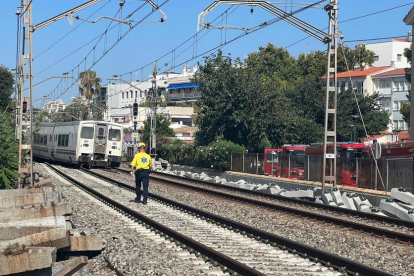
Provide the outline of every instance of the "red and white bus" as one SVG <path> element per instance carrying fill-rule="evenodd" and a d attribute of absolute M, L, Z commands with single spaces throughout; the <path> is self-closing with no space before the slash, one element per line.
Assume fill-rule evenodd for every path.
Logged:
<path fill-rule="evenodd" d="M 265 164 L 264 173 L 270 175 L 278 177 L 283 177 L 293 179 L 305 179 L 305 153 L 306 145 L 284 145 L 279 149 L 265 149 Z"/>
<path fill-rule="evenodd" d="M 337 168 L 339 171 L 339 179 L 340 184 L 350 186 L 356 186 L 357 170 L 357 159 L 362 158 L 365 146 L 363 143 L 343 142 L 337 142 L 337 155 L 338 159 Z M 323 155 L 323 143 L 312 143 L 306 150 L 306 155 L 313 156 Z M 333 143 L 327 143 L 327 153 L 333 153 L 332 147 Z M 329 164 L 327 164 L 327 170 L 329 170 Z"/>

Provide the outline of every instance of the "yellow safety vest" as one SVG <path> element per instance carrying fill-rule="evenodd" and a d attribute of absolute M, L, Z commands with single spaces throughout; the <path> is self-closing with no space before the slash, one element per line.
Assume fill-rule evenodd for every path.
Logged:
<path fill-rule="evenodd" d="M 140 152 L 136 154 L 132 162 L 131 161 L 131 166 L 137 169 L 148 169 L 152 168 L 152 161 L 151 156 L 144 152 Z"/>

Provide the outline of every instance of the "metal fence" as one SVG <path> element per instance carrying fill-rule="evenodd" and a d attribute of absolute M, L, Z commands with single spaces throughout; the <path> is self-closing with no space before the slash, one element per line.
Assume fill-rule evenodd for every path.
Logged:
<path fill-rule="evenodd" d="M 248 173 L 264 175 L 264 154 L 262 153 L 246 153 L 242 154 L 234 153 L 231 156 L 231 166 L 230 170 L 232 171 Z"/>
<path fill-rule="evenodd" d="M 413 159 L 381 159 L 377 161 L 378 169 L 377 171 L 374 159 L 366 158 L 353 159 L 349 158 L 337 158 L 337 184 L 343 184 L 343 176 L 342 171 L 347 170 L 353 172 L 352 178 L 358 187 L 379 190 L 384 190 L 389 191 L 393 188 L 397 188 L 402 187 L 414 193 L 413 163 Z M 322 156 L 304 156 L 302 161 L 287 155 L 282 155 L 278 164 L 279 171 L 273 170 L 273 175 L 287 178 L 292 177 L 293 168 L 304 169 L 304 180 L 322 182 Z M 261 175 L 265 173 L 264 166 L 265 165 L 264 154 L 250 153 L 244 154 L 232 154 L 231 161 L 231 170 L 234 171 Z M 332 166 L 328 163 L 326 169 L 327 174 Z"/>

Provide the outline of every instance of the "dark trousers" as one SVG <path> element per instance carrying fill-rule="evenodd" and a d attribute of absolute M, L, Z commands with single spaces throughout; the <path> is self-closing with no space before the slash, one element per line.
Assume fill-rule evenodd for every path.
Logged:
<path fill-rule="evenodd" d="M 142 182 L 143 190 L 143 201 L 146 202 L 147 202 L 148 195 L 149 177 L 149 170 L 140 169 L 142 170 L 137 170 L 135 171 L 136 189 L 136 195 L 139 200 L 141 199 L 141 184 Z"/>

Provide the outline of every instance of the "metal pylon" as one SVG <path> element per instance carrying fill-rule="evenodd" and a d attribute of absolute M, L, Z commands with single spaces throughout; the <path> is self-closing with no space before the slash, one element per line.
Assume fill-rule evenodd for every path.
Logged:
<path fill-rule="evenodd" d="M 322 181 L 322 192 L 325 192 L 325 182 L 329 182 L 335 186 L 337 181 L 336 176 L 336 167 L 337 151 L 336 146 L 337 122 L 337 93 L 338 89 L 337 76 L 337 62 L 338 40 L 338 5 L 337 0 L 331 0 L 329 5 L 324 8 L 328 11 L 329 21 L 329 28 L 328 33 L 333 39 L 327 43 L 328 47 L 327 54 L 327 75 L 326 96 L 325 121 L 324 138 L 323 150 Z M 327 153 L 328 143 L 332 143 L 332 153 Z M 327 173 L 327 163 L 330 164 L 330 168 Z"/>

